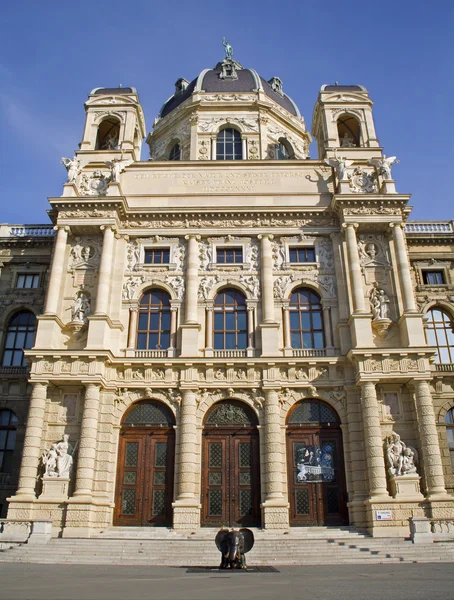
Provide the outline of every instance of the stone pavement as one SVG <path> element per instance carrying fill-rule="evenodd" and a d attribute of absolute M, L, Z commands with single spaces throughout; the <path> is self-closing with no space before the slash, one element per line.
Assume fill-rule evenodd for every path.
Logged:
<path fill-rule="evenodd" d="M 185 568 L 175 567 L 47 565 L 0 564 L 0 600 L 217 600 L 224 597 L 240 598 L 246 600 L 454 600 L 454 564 L 366 565 L 279 567 L 280 573 L 215 572 L 204 574 L 188 574 Z"/>

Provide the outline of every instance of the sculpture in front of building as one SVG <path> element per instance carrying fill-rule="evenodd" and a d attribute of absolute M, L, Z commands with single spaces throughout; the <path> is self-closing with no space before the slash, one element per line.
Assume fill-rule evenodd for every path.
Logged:
<path fill-rule="evenodd" d="M 416 461 L 416 451 L 405 444 L 397 433 L 394 433 L 385 439 L 385 444 L 386 458 L 388 466 L 388 472 L 391 477 L 396 477 L 413 474 L 417 474 Z"/>
<path fill-rule="evenodd" d="M 62 439 L 60 442 L 52 444 L 50 449 L 44 452 L 41 459 L 44 470 L 44 477 L 57 478 L 70 478 L 73 462 L 73 454 L 75 449 L 69 443 L 69 434 L 64 434 Z"/>
<path fill-rule="evenodd" d="M 221 560 L 220 569 L 247 569 L 245 554 L 251 550 L 254 544 L 254 536 L 252 531 L 246 528 L 243 528 L 238 531 L 233 529 L 229 531 L 228 529 L 221 529 L 216 536 L 215 541 L 216 545 L 222 556 Z"/>

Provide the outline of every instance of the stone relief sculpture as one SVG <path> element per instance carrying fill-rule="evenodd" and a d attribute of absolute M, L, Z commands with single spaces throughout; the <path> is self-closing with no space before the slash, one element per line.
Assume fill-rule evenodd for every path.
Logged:
<path fill-rule="evenodd" d="M 285 245 L 281 242 L 277 242 L 272 242 L 272 251 L 274 263 L 274 268 L 277 270 L 281 270 L 286 260 Z"/>
<path fill-rule="evenodd" d="M 240 281 L 251 293 L 251 294 L 254 299 L 258 299 L 260 294 L 260 284 L 258 278 L 254 276 L 241 276 Z"/>
<path fill-rule="evenodd" d="M 378 172 L 382 176 L 384 180 L 393 180 L 391 170 L 391 166 L 394 164 L 399 164 L 399 161 L 396 156 L 388 157 L 384 154 L 382 158 L 374 158 L 369 160 L 369 163 L 377 168 Z"/>
<path fill-rule="evenodd" d="M 67 170 L 67 183 L 74 183 L 80 171 L 80 163 L 79 159 L 75 156 L 71 159 L 62 156 L 60 163 L 64 165 Z"/>
<path fill-rule="evenodd" d="M 184 292 L 184 288 L 185 284 L 184 282 L 184 278 L 180 276 L 175 277 L 169 276 L 167 276 L 165 281 L 169 285 L 174 289 L 177 298 L 181 300 L 183 298 Z"/>
<path fill-rule="evenodd" d="M 252 270 L 257 270 L 258 268 L 258 255 L 259 253 L 257 245 L 251 243 L 247 245 L 246 252 L 246 262 L 250 264 Z"/>
<path fill-rule="evenodd" d="M 334 260 L 333 247 L 331 241 L 322 239 L 318 242 L 316 242 L 316 246 L 318 258 L 320 265 L 322 271 L 330 272 L 334 272 Z"/>
<path fill-rule="evenodd" d="M 135 270 L 140 260 L 140 246 L 138 240 L 133 241 L 135 242 L 129 242 L 127 246 L 127 250 L 128 268 L 131 271 Z"/>
<path fill-rule="evenodd" d="M 394 433 L 385 439 L 385 449 L 388 468 L 388 472 L 391 477 L 396 477 L 413 474 L 417 474 L 416 462 L 417 458 L 415 450 L 405 444 L 397 433 Z"/>
<path fill-rule="evenodd" d="M 199 256 L 201 269 L 207 270 L 209 264 L 213 263 L 213 255 L 212 246 L 210 242 L 199 242 Z"/>
<path fill-rule="evenodd" d="M 365 171 L 360 167 L 356 167 L 352 174 L 348 174 L 348 179 L 350 183 L 350 188 L 352 192 L 357 193 L 373 193 L 377 192 L 376 178 L 375 173 L 369 173 Z"/>
<path fill-rule="evenodd" d="M 123 286 L 123 290 L 122 295 L 123 299 L 128 300 L 134 299 L 133 298 L 136 290 L 138 286 L 145 281 L 145 277 L 134 277 L 130 276 L 126 281 Z"/>
<path fill-rule="evenodd" d="M 101 196 L 105 196 L 107 193 L 108 185 L 111 181 L 110 176 L 106 177 L 101 170 L 96 170 L 89 175 L 85 173 L 82 175 L 82 179 L 80 185 L 80 190 L 84 195 Z"/>
<path fill-rule="evenodd" d="M 176 246 L 174 251 L 173 258 L 176 268 L 177 271 L 182 271 L 183 269 L 185 254 L 185 248 L 183 244 L 181 244 Z"/>
<path fill-rule="evenodd" d="M 62 439 L 60 442 L 52 444 L 50 449 L 45 451 L 42 456 L 41 461 L 44 468 L 44 477 L 61 478 L 70 478 L 73 462 L 73 456 L 75 449 L 69 443 L 69 434 L 64 434 Z"/>
<path fill-rule="evenodd" d="M 205 300 L 209 297 L 211 290 L 213 286 L 218 280 L 218 276 L 210 277 L 205 276 L 200 281 L 198 293 L 198 297 Z"/>
<path fill-rule="evenodd" d="M 371 291 L 369 296 L 370 300 L 371 308 L 374 320 L 379 319 L 390 319 L 390 300 L 388 296 L 384 290 L 380 288 L 376 281 Z"/>
<path fill-rule="evenodd" d="M 86 323 L 89 315 L 91 311 L 91 300 L 88 292 L 80 291 L 77 294 L 73 304 L 71 308 L 71 318 L 72 322 L 81 322 Z"/>

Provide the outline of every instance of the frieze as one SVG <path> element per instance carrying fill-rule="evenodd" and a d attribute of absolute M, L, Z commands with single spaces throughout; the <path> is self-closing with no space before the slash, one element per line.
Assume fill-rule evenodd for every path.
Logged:
<path fill-rule="evenodd" d="M 215 95 L 200 95 L 200 102 L 236 102 L 234 101 L 243 102 L 253 102 L 257 100 L 257 96 L 250 96 L 242 94 L 219 94 Z"/>
<path fill-rule="evenodd" d="M 343 216 L 360 215 L 391 215 L 400 216 L 402 213 L 402 209 L 398 207 L 392 207 L 380 205 L 374 206 L 369 205 L 367 206 L 364 205 L 360 206 L 343 208 Z"/>
<path fill-rule="evenodd" d="M 371 358 L 360 362 L 360 370 L 365 373 L 381 373 L 385 374 L 389 373 L 404 374 L 414 372 L 426 372 L 426 359 L 422 358 L 410 358 L 406 357 L 402 358 L 395 358 L 391 357 L 386 359 Z"/>
<path fill-rule="evenodd" d="M 280 218 L 274 217 L 264 217 L 252 215 L 248 218 L 241 215 L 237 217 L 215 218 L 201 218 L 203 217 L 179 219 L 169 215 L 169 219 L 131 220 L 127 220 L 121 225 L 127 229 L 146 228 L 150 229 L 173 228 L 185 229 L 192 228 L 215 228 L 278 227 L 334 227 L 338 225 L 338 221 L 336 217 L 323 215 L 316 217 L 300 218 L 296 215 L 282 216 Z M 63 216 L 102 216 L 100 212 L 95 215 L 80 212 L 76 214 L 68 214 Z M 116 214 L 113 210 L 111 215 L 105 216 L 115 216 Z"/>

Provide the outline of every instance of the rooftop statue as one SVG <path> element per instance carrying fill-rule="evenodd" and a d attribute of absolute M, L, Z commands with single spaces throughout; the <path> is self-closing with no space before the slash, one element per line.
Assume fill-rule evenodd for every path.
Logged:
<path fill-rule="evenodd" d="M 232 59 L 233 55 L 233 49 L 229 42 L 227 41 L 225 37 L 223 37 L 223 39 L 222 43 L 224 47 L 225 51 L 226 58 L 228 59 Z"/>

